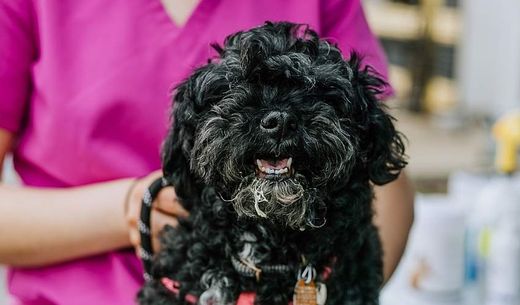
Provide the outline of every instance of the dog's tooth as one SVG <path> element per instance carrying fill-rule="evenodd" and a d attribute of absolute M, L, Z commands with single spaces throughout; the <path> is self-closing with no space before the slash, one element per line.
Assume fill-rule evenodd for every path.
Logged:
<path fill-rule="evenodd" d="M 292 162 L 293 161 L 292 157 L 290 157 L 287 162 L 287 168 L 291 168 Z"/>
<path fill-rule="evenodd" d="M 258 168 L 262 168 L 262 164 L 260 160 L 258 158 L 256 161 Z"/>
<path fill-rule="evenodd" d="M 261 167 L 260 170 L 265 173 L 267 173 L 267 169 L 265 167 Z"/>
<path fill-rule="evenodd" d="M 279 175 L 281 172 L 281 170 L 274 170 L 274 174 Z"/>
<path fill-rule="evenodd" d="M 288 172 L 288 168 L 286 167 L 282 169 L 281 168 L 280 173 L 284 174 Z"/>
<path fill-rule="evenodd" d="M 275 170 L 273 169 L 268 169 L 268 173 L 270 174 L 274 174 Z"/>

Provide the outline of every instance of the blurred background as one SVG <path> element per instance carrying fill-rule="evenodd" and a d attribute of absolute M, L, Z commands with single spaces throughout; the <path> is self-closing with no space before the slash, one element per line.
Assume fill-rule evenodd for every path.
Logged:
<path fill-rule="evenodd" d="M 520 179 L 510 168 L 505 175 L 496 169 L 497 143 L 514 151 L 516 126 L 520 125 L 512 115 L 520 106 L 520 0 L 364 0 L 366 14 L 373 30 L 380 38 L 390 62 L 390 78 L 397 95 L 388 103 L 397 119 L 398 128 L 408 137 L 409 173 L 417 189 L 416 219 L 407 251 L 397 273 L 383 291 L 382 305 L 460 304 L 465 305 L 489 304 L 520 305 L 520 248 L 519 229 Z M 501 128 L 495 128 L 496 136 L 492 136 L 492 127 L 504 114 L 510 114 Z M 13 182 L 16 178 L 8 164 L 7 180 Z M 6 305 L 5 292 L 0 289 L 0 305 Z M 4 287 L 4 277 L 0 275 L 0 287 Z M 512 159 L 511 152 L 505 162 Z"/>
<path fill-rule="evenodd" d="M 520 176 L 515 174 L 520 136 L 520 17 L 520 0 L 363 0 L 369 23 L 382 42 L 390 63 L 390 80 L 396 91 L 396 96 L 389 104 L 397 121 L 398 128 L 408 137 L 409 173 L 417 189 L 415 220 L 406 252 L 397 272 L 383 290 L 381 305 L 433 304 L 474 305 L 520 305 Z"/>
<path fill-rule="evenodd" d="M 498 116 L 520 105 L 520 63 L 520 26 L 518 22 L 520 11 L 520 3 L 516 1 L 499 0 L 492 3 L 484 0 L 364 0 L 367 16 L 374 32 L 379 36 L 390 63 L 390 80 L 396 91 L 396 96 L 390 104 L 399 120 L 399 127 L 409 139 L 408 152 L 411 160 L 408 170 L 416 182 L 419 191 L 446 191 L 446 178 L 455 170 L 490 170 L 493 163 L 493 148 L 489 131 L 491 124 Z"/>

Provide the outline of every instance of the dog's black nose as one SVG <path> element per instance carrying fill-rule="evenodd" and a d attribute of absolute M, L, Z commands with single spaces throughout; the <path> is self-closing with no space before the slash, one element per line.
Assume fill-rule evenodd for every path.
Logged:
<path fill-rule="evenodd" d="M 287 134 L 292 131 L 296 130 L 297 126 L 296 120 L 294 116 L 286 112 L 277 111 L 273 111 L 266 114 L 261 121 L 260 126 L 262 131 L 266 132 L 273 136 L 282 136 Z"/>

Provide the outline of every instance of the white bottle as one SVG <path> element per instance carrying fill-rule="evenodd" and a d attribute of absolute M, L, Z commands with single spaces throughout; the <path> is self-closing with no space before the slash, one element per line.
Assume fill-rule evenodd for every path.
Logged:
<path fill-rule="evenodd" d="M 515 214 L 505 215 L 497 226 L 490 242 L 490 248 L 489 257 L 487 265 L 487 276 L 486 283 L 487 288 L 486 305 L 520 305 L 520 228 L 518 215 Z"/>
<path fill-rule="evenodd" d="M 520 191 L 516 184 L 517 182 L 513 175 L 517 167 L 517 158 L 520 145 L 520 111 L 507 113 L 495 123 L 492 129 L 492 133 L 497 143 L 497 149 L 495 161 L 496 168 L 499 173 L 506 174 L 498 178 L 482 191 L 482 195 L 477 205 L 476 214 L 484 226 L 480 229 L 480 233 L 486 232 L 484 239 L 480 238 L 480 252 L 485 263 L 484 273 L 485 293 L 485 301 L 487 305 L 520 305 L 520 227 L 519 223 L 520 217 Z"/>
<path fill-rule="evenodd" d="M 470 303 L 475 305 L 482 304 L 487 298 L 490 282 L 488 279 L 489 267 L 491 252 L 491 243 L 495 237 L 496 231 L 502 225 L 502 221 L 507 218 L 516 215 L 514 219 L 520 219 L 520 194 L 517 181 L 506 175 L 500 175 L 490 179 L 487 184 L 478 195 L 475 205 L 468 218 L 467 222 L 466 241 L 466 297 Z M 495 250 L 495 259 L 497 254 Z"/>

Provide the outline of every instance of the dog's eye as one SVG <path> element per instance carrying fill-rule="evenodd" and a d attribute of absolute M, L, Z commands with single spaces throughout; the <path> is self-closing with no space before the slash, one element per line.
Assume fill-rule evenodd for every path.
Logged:
<path fill-rule="evenodd" d="M 308 110 L 313 114 L 325 114 L 325 113 L 330 116 L 334 116 L 337 112 L 336 108 L 333 103 L 329 102 L 331 101 L 321 100 L 323 101 L 318 101 L 313 104 Z"/>
<path fill-rule="evenodd" d="M 242 109 L 243 112 L 250 113 L 257 113 L 258 111 L 258 107 L 247 105 L 249 106 L 244 106 Z"/>
<path fill-rule="evenodd" d="M 333 99 L 328 99 L 324 102 L 328 104 L 327 105 L 331 106 L 334 110 L 339 116 L 343 116 L 344 113 L 345 115 L 348 111 L 346 104 L 343 100 Z"/>

